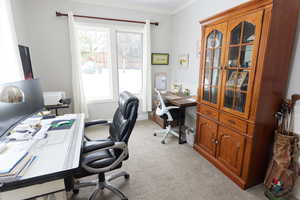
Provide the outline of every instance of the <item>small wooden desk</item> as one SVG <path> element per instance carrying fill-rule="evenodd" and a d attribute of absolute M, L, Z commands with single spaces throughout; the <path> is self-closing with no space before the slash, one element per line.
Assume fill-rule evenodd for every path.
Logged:
<path fill-rule="evenodd" d="M 70 177 L 75 170 L 80 166 L 80 157 L 84 134 L 84 114 L 73 114 L 66 117 L 62 116 L 52 119 L 42 120 L 42 125 L 51 123 L 54 120 L 58 120 L 63 117 L 76 120 L 71 129 L 66 130 L 48 131 L 48 137 L 37 141 L 30 150 L 37 157 L 25 172 L 25 174 L 18 180 L 7 183 L 0 187 L 0 200 L 16 200 L 32 198 L 46 194 L 63 191 L 65 190 L 65 186 L 64 179 Z"/>
<path fill-rule="evenodd" d="M 46 105 L 45 107 L 48 111 L 52 110 L 56 110 L 55 111 L 56 116 L 58 116 L 58 110 L 61 109 L 65 109 L 70 107 L 70 104 L 59 104 L 55 105 Z"/>
<path fill-rule="evenodd" d="M 168 92 L 164 94 L 162 94 L 162 97 L 168 102 L 165 102 L 176 106 L 178 106 L 180 110 L 179 131 L 179 144 L 183 144 L 187 142 L 183 139 L 183 135 L 182 126 L 184 125 L 185 117 L 185 108 L 188 107 L 196 106 L 197 104 L 196 100 L 196 96 L 187 96 L 171 93 L 173 92 Z"/>
<path fill-rule="evenodd" d="M 169 99 L 166 97 L 165 97 L 168 102 L 176 106 L 181 107 L 185 107 L 183 108 L 188 107 L 195 106 L 197 105 L 196 98 L 197 97 L 191 96 L 187 97 L 182 97 L 178 99 Z"/>

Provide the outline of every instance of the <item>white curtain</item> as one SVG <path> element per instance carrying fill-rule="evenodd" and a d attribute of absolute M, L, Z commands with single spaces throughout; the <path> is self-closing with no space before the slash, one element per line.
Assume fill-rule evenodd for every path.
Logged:
<path fill-rule="evenodd" d="M 76 27 L 76 23 L 72 12 L 68 12 L 69 31 L 70 43 L 72 66 L 72 82 L 73 92 L 74 112 L 77 113 L 84 113 L 86 119 L 89 117 L 87 104 L 85 99 L 83 83 L 81 75 L 80 62 L 80 55 L 78 43 Z"/>
<path fill-rule="evenodd" d="M 17 44 L 17 38 L 15 30 L 15 25 L 14 25 L 12 12 L 10 0 L 0 0 L 0 83 L 11 82 L 18 81 L 24 79 L 24 76 Z"/>
<path fill-rule="evenodd" d="M 142 106 L 143 112 L 148 112 L 152 110 L 152 83 L 151 60 L 151 27 L 150 20 L 146 20 L 146 23 L 144 29 L 144 44 L 143 67 L 143 98 L 142 102 L 143 104 Z"/>

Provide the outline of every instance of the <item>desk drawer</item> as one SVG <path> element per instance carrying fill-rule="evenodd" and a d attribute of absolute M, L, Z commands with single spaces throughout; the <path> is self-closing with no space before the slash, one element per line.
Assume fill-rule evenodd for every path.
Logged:
<path fill-rule="evenodd" d="M 247 122 L 244 121 L 237 118 L 231 116 L 227 114 L 221 113 L 220 118 L 220 122 L 231 127 L 236 129 L 237 130 L 242 132 L 246 132 L 247 130 Z"/>
<path fill-rule="evenodd" d="M 218 120 L 218 112 L 215 110 L 207 106 L 201 105 L 200 104 L 199 112 L 202 114 L 207 116 L 208 117 Z"/>

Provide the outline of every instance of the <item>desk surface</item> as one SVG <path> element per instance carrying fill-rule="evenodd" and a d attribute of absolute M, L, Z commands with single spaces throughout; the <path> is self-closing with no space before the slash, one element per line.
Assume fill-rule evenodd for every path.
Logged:
<path fill-rule="evenodd" d="M 186 96 L 175 94 L 170 92 L 166 92 L 168 93 L 162 94 L 163 99 L 164 98 L 170 103 L 174 105 L 179 107 L 183 107 L 196 106 L 197 104 L 196 97 L 194 96 Z"/>
<path fill-rule="evenodd" d="M 45 105 L 45 108 L 48 109 L 56 109 L 69 108 L 70 106 L 70 104 L 59 104 L 55 105 Z"/>
<path fill-rule="evenodd" d="M 49 125 L 53 120 L 66 119 L 77 119 L 70 130 L 47 131 L 48 137 L 45 139 L 38 140 L 35 142 L 30 150 L 30 152 L 37 156 L 31 165 L 25 172 L 23 176 L 18 180 L 12 182 L 6 183 L 1 187 L 0 186 L 0 191 L 5 191 L 44 182 L 55 180 L 62 178 L 68 174 L 72 173 L 75 169 L 79 167 L 81 148 L 83 140 L 84 132 L 84 114 L 80 114 L 76 115 L 72 115 L 62 116 L 52 119 L 46 120 L 42 120 L 42 125 Z M 24 142 L 20 142 L 21 146 Z"/>

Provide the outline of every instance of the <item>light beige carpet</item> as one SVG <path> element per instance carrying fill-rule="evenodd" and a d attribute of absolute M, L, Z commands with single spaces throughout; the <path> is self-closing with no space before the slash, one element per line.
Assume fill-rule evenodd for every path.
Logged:
<path fill-rule="evenodd" d="M 187 144 L 182 145 L 178 145 L 177 139 L 172 136 L 167 140 L 167 144 L 163 145 L 160 142 L 161 137 L 153 137 L 153 131 L 161 128 L 150 121 L 139 121 L 136 125 L 129 142 L 129 149 L 130 157 L 128 161 L 124 162 L 122 170 L 127 171 L 131 176 L 130 180 L 126 181 L 122 178 L 110 182 L 116 186 L 131 200 L 255 200 L 266 199 L 263 194 L 263 186 L 261 185 L 252 188 L 245 191 L 242 190 L 205 159 L 202 157 Z M 86 134 L 93 139 L 97 139 L 106 138 L 108 134 L 107 128 L 92 127 L 88 129 Z M 87 199 L 94 189 L 92 186 L 88 188 L 82 188 L 77 196 L 74 196 L 70 199 L 79 200 Z M 99 200 L 118 200 L 118 198 L 110 192 L 106 190 L 99 194 Z M 87 179 L 94 179 L 97 177 L 93 176 Z"/>

